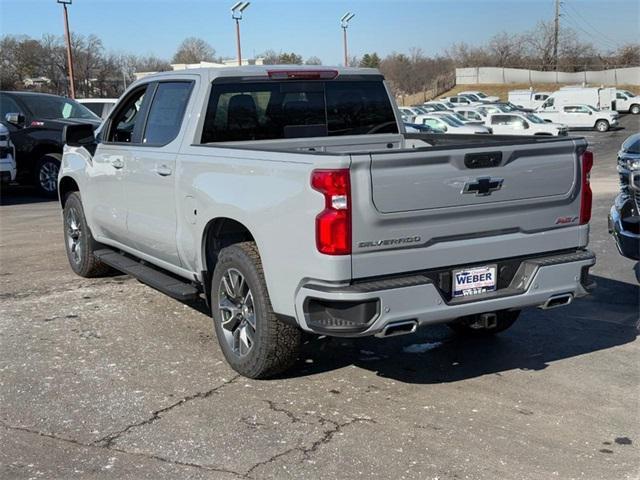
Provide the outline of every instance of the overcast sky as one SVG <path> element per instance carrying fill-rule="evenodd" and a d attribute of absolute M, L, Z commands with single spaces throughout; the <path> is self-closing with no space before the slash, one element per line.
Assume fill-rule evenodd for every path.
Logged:
<path fill-rule="evenodd" d="M 393 51 L 406 52 L 412 47 L 420 47 L 427 55 L 442 53 L 451 43 L 462 41 L 478 45 L 499 31 L 521 32 L 532 28 L 538 20 L 553 19 L 554 0 L 357 0 L 343 1 L 321 0 L 253 0 L 242 21 L 243 57 L 249 57 L 269 49 L 298 52 L 305 57 L 316 55 L 326 64 L 338 64 L 342 57 L 342 40 L 339 18 L 349 10 L 356 14 L 349 29 L 350 53 L 358 56 L 375 50 L 383 56 Z M 86 35 L 93 33 L 101 38 L 107 51 L 148 55 L 170 58 L 184 37 L 194 36 L 203 38 L 215 48 L 218 56 L 235 57 L 235 33 L 229 10 L 234 1 L 206 0 L 74 0 L 69 10 L 72 31 Z M 602 50 L 610 50 L 621 44 L 638 40 L 640 36 L 640 2 L 636 0 L 563 0 L 563 15 L 560 25 L 573 27 L 584 40 L 589 40 Z M 62 10 L 55 0 L 0 0 L 0 29 L 2 34 L 24 34 L 37 38 L 46 33 L 61 34 L 63 30 Z"/>

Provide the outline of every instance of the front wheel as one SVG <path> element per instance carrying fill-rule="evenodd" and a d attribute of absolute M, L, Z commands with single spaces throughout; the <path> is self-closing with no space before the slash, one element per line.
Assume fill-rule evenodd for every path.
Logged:
<path fill-rule="evenodd" d="M 216 334 L 224 356 L 233 369 L 244 376 L 251 378 L 266 378 L 282 372 L 292 365 L 296 359 L 301 339 L 301 331 L 296 327 L 282 322 L 273 311 L 269 297 L 259 254 L 255 242 L 243 242 L 221 249 L 213 275 L 211 285 L 212 313 Z"/>
<path fill-rule="evenodd" d="M 61 161 L 61 157 L 59 154 L 52 153 L 42 156 L 38 161 L 35 173 L 35 185 L 40 195 L 51 198 L 56 197 L 57 193 L 57 182 Z"/>
<path fill-rule="evenodd" d="M 604 120 L 598 120 L 595 125 L 596 130 L 600 132 L 606 132 L 609 130 L 610 126 L 608 121 Z"/>
<path fill-rule="evenodd" d="M 66 199 L 63 214 L 65 247 L 69 263 L 72 269 L 77 275 L 88 278 L 102 276 L 110 272 L 110 267 L 98 260 L 94 255 L 94 251 L 99 249 L 101 245 L 94 239 L 86 221 L 82 204 L 79 192 L 71 192 Z"/>
<path fill-rule="evenodd" d="M 640 114 L 640 105 L 632 105 L 630 109 L 630 113 L 636 115 Z"/>
<path fill-rule="evenodd" d="M 482 318 L 482 314 L 468 316 L 460 318 L 453 322 L 448 324 L 449 328 L 457 334 L 464 336 L 479 337 L 493 335 L 501 332 L 512 326 L 519 317 L 520 311 L 514 310 L 508 311 L 503 311 L 495 312 L 495 318 Z"/>

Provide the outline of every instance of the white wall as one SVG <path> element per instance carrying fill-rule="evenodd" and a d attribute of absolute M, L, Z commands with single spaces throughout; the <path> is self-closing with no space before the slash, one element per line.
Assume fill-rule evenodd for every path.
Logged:
<path fill-rule="evenodd" d="M 520 69 L 493 67 L 479 67 L 475 68 L 456 68 L 456 84 L 486 84 L 519 83 L 560 83 L 579 84 L 583 83 L 592 84 L 619 85 L 640 85 L 640 67 L 634 67 L 597 71 L 573 72 L 554 72 Z"/>

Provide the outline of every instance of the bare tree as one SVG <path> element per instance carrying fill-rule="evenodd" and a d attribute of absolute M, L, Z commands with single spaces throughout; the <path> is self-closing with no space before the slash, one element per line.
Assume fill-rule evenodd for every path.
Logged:
<path fill-rule="evenodd" d="M 319 57 L 315 56 L 312 56 L 308 58 L 307 59 L 305 62 L 306 65 L 322 65 L 322 61 Z"/>
<path fill-rule="evenodd" d="M 198 63 L 202 61 L 214 62 L 215 50 L 212 46 L 202 39 L 195 37 L 189 37 L 182 42 L 179 47 L 172 60 L 172 63 L 180 63 L 189 64 Z"/>

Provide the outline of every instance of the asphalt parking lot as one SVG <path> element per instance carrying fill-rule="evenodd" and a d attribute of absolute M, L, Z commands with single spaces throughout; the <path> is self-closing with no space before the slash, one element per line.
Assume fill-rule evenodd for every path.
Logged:
<path fill-rule="evenodd" d="M 638 479 L 640 474 L 640 345 L 637 339 L 639 292 L 632 261 L 620 257 L 607 231 L 606 216 L 617 189 L 615 153 L 626 136 L 640 129 L 640 117 L 624 116 L 621 130 L 609 133 L 584 132 L 596 155 L 593 173 L 594 206 L 590 247 L 599 258 L 592 272 L 599 286 L 592 296 L 560 309 L 527 311 L 511 330 L 493 339 L 472 341 L 454 338 L 444 326 L 423 329 L 413 335 L 384 340 L 310 339 L 296 367 L 283 378 L 255 382 L 238 376 L 224 362 L 204 303 L 181 304 L 124 275 L 94 280 L 77 277 L 69 269 L 64 252 L 58 203 L 36 200 L 29 189 L 12 187 L 3 191 L 0 214 L 0 479 L 124 478 L 179 479 L 296 478 L 431 479 Z"/>

